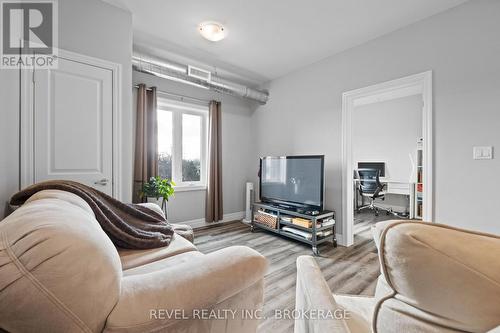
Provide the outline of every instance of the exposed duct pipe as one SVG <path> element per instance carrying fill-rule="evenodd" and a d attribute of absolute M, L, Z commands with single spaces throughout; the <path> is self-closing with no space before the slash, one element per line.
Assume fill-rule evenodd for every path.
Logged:
<path fill-rule="evenodd" d="M 215 91 L 245 98 L 257 101 L 263 105 L 267 102 L 269 95 L 267 91 L 262 91 L 247 87 L 218 77 L 213 73 L 195 68 L 194 71 L 198 71 L 200 75 L 189 74 L 193 69 L 188 66 L 162 59 L 142 55 L 134 52 L 132 59 L 133 70 L 150 74 L 167 79 L 188 84 Z"/>

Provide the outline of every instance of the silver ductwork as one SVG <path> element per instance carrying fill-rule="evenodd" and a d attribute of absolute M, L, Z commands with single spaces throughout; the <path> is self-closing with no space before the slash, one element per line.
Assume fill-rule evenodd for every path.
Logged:
<path fill-rule="evenodd" d="M 209 72 L 209 79 L 204 79 L 188 75 L 188 65 L 184 65 L 170 61 L 140 54 L 134 52 L 132 59 L 132 63 L 133 69 L 137 71 L 154 75 L 163 78 L 208 89 L 222 93 L 245 98 L 264 104 L 268 101 L 269 95 L 267 91 L 262 91 L 255 89 L 218 77 L 216 74 Z"/>

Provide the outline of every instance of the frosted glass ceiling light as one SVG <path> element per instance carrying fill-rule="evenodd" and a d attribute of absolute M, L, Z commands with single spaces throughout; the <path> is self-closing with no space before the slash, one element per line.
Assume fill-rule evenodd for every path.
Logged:
<path fill-rule="evenodd" d="M 211 22 L 204 22 L 199 25 L 198 29 L 201 35 L 205 38 L 210 41 L 216 42 L 221 40 L 225 38 L 227 34 L 227 31 L 223 25 L 217 22 L 209 21 Z"/>

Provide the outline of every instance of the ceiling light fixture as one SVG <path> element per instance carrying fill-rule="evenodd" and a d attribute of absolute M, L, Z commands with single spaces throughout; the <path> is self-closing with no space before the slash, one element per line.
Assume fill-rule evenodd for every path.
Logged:
<path fill-rule="evenodd" d="M 199 25 L 198 29 L 201 35 L 206 39 L 210 41 L 215 42 L 219 41 L 225 38 L 227 34 L 227 31 L 225 27 L 221 24 L 217 22 L 210 21 L 208 22 L 203 22 Z"/>

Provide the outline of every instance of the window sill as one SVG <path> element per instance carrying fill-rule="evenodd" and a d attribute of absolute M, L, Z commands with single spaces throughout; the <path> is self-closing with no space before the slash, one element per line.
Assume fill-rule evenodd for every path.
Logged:
<path fill-rule="evenodd" d="M 197 191 L 203 191 L 207 189 L 208 188 L 204 185 L 183 185 L 179 186 L 175 186 L 174 188 L 175 192 L 180 192 Z"/>

